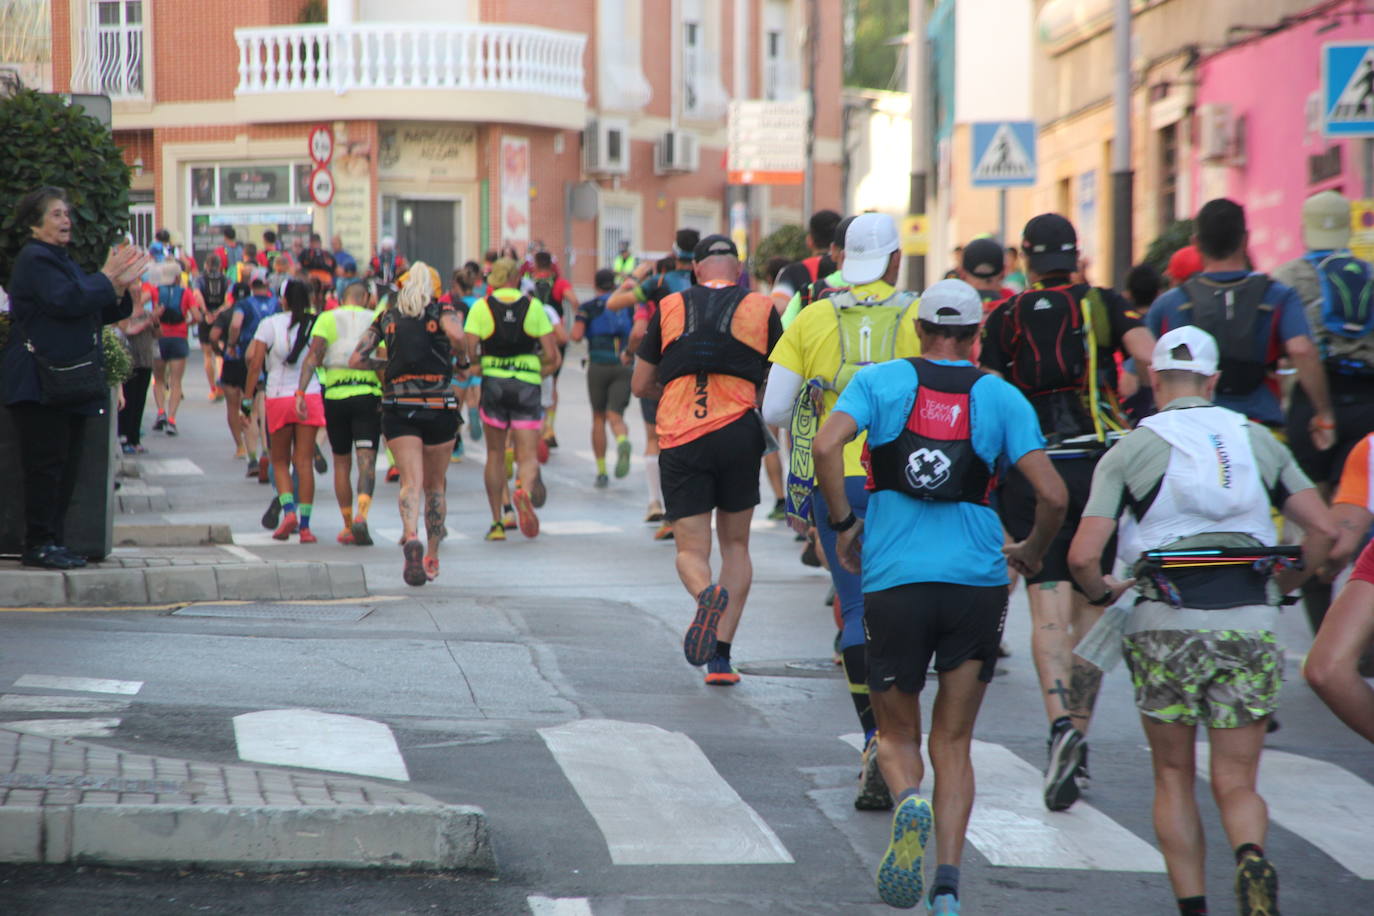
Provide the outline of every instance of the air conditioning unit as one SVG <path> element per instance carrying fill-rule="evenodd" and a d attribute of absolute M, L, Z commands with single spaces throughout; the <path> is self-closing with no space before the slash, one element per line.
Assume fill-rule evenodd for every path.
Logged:
<path fill-rule="evenodd" d="M 628 122 L 623 120 L 599 118 L 589 122 L 583 134 L 583 155 L 584 171 L 590 174 L 623 175 L 628 173 L 630 157 L 628 129 Z"/>
<path fill-rule="evenodd" d="M 1205 104 L 1198 107 L 1199 133 L 1199 153 L 1203 161 L 1213 163 L 1226 161 L 1232 155 L 1234 130 L 1234 122 L 1231 105 L 1225 104 Z"/>
<path fill-rule="evenodd" d="M 683 130 L 670 130 L 662 135 L 655 145 L 655 171 L 659 174 L 679 172 L 695 172 L 699 165 L 699 141 L 695 133 Z"/>

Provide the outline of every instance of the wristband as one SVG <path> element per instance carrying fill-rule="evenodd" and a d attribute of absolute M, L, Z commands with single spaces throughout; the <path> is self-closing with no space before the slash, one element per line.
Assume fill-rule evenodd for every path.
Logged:
<path fill-rule="evenodd" d="M 1096 599 L 1088 599 L 1088 604 L 1097 607 L 1105 607 L 1113 603 L 1114 597 L 1112 588 L 1107 588 L 1106 592 L 1100 597 Z"/>
<path fill-rule="evenodd" d="M 858 519 L 852 509 L 845 518 L 839 522 L 832 521 L 827 515 L 827 521 L 834 532 L 841 533 L 847 531 L 857 523 Z"/>
<path fill-rule="evenodd" d="M 1319 429 L 1329 430 L 1333 430 L 1337 427 L 1335 421 L 1324 421 L 1314 416 L 1311 421 L 1311 425 Z"/>

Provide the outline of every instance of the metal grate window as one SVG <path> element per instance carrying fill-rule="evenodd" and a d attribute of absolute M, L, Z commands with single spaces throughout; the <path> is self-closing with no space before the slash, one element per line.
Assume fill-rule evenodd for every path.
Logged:
<path fill-rule="evenodd" d="M 622 242 L 629 242 L 632 250 L 636 250 L 633 235 L 635 211 L 633 207 L 629 206 L 603 203 L 600 210 L 600 248 L 597 261 L 598 267 L 609 266 L 619 252 Z"/>
<path fill-rule="evenodd" d="M 155 225 L 155 212 L 153 204 L 132 204 L 129 209 L 129 232 L 137 246 L 146 248 L 154 241 Z"/>
<path fill-rule="evenodd" d="M 100 91 L 114 98 L 140 97 L 144 95 L 143 64 L 143 0 L 95 0 L 92 21 L 92 43 L 96 53 L 94 81 Z"/>

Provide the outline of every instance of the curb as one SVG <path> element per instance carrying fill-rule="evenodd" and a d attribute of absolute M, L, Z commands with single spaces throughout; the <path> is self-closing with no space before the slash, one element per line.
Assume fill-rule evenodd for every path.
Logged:
<path fill-rule="evenodd" d="M 0 862 L 137 866 L 194 865 L 207 868 L 286 871 L 304 868 L 365 868 L 494 870 L 495 860 L 485 813 L 480 807 L 462 805 L 349 807 L 341 806 L 119 805 L 80 804 L 38 807 L 0 806 Z"/>
<path fill-rule="evenodd" d="M 233 540 L 229 526 L 218 524 L 187 524 L 167 525 L 115 524 L 113 531 L 114 544 L 118 547 L 191 547 L 232 544 Z"/>
<path fill-rule="evenodd" d="M 7 570 L 0 577 L 0 608 L 89 607 L 155 605 L 222 600 L 284 600 L 362 598 L 368 595 L 364 567 L 356 563 L 303 562 L 299 563 L 164 566 L 137 568 L 86 569 L 57 572 L 30 570 Z"/>

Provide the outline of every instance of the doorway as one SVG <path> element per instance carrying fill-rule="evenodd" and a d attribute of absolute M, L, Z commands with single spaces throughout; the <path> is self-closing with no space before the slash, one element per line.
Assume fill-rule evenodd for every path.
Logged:
<path fill-rule="evenodd" d="M 394 225 L 398 251 L 410 262 L 423 261 L 439 272 L 442 284 L 446 287 L 453 270 L 461 261 L 461 201 L 450 199 L 389 198 L 385 202 L 389 224 Z"/>

